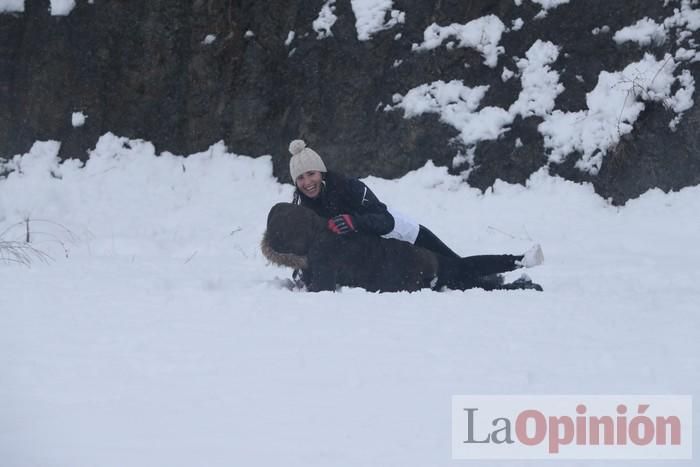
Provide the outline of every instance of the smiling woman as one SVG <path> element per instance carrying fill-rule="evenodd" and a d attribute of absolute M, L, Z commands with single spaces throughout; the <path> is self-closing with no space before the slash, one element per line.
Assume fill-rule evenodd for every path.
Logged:
<path fill-rule="evenodd" d="M 327 172 L 326 166 L 320 156 L 311 148 L 307 148 L 303 140 L 295 140 L 290 143 L 289 149 L 293 156 L 290 160 L 290 173 L 298 190 L 307 197 L 313 199 L 319 195 L 323 178 L 322 174 Z"/>
<path fill-rule="evenodd" d="M 296 184 L 298 188 L 303 194 L 309 198 L 316 198 L 320 194 L 323 178 L 321 172 L 311 170 L 313 171 L 308 171 L 298 176 L 296 180 Z"/>
<path fill-rule="evenodd" d="M 357 179 L 349 178 L 337 173 L 328 171 L 321 157 L 302 140 L 295 140 L 290 143 L 289 150 L 292 155 L 290 162 L 290 173 L 295 184 L 294 204 L 299 204 L 308 208 L 327 220 L 327 229 L 336 234 L 343 235 L 359 232 L 404 241 L 426 249 L 446 257 L 459 258 L 459 256 L 448 247 L 434 234 L 427 228 L 382 203 L 366 185 Z"/>

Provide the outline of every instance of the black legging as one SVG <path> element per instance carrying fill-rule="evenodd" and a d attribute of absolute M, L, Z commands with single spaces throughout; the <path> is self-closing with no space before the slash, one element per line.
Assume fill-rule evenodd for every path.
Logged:
<path fill-rule="evenodd" d="M 479 275 L 486 275 L 510 271 L 520 266 L 515 263 L 523 259 L 523 255 L 479 255 L 462 258 L 452 250 L 431 231 L 423 225 L 419 225 L 419 232 L 413 245 L 421 247 L 448 258 L 461 259 L 462 269 L 475 271 Z"/>
<path fill-rule="evenodd" d="M 514 270 L 521 266 L 517 263 L 522 259 L 522 255 L 479 255 L 456 259 L 440 256 L 438 257 L 439 269 L 438 282 L 434 288 L 438 290 L 445 286 L 451 289 L 463 290 L 469 288 L 478 287 L 488 290 L 503 288 L 503 278 L 502 273 Z"/>
<path fill-rule="evenodd" d="M 443 256 L 457 259 L 461 257 L 453 251 L 431 231 L 423 225 L 419 225 L 419 232 L 414 243 L 415 246 L 421 247 Z"/>
<path fill-rule="evenodd" d="M 475 276 L 483 276 L 511 271 L 521 266 L 517 263 L 523 259 L 523 255 L 514 255 L 505 254 L 501 255 L 479 255 L 466 257 L 460 259 L 460 267 L 463 273 Z"/>

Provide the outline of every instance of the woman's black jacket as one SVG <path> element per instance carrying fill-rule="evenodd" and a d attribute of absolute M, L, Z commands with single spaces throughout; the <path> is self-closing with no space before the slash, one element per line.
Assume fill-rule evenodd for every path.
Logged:
<path fill-rule="evenodd" d="M 386 205 L 382 203 L 366 185 L 357 179 L 348 177 L 332 172 L 326 172 L 324 176 L 323 186 L 318 197 L 312 199 L 307 197 L 297 189 L 294 197 L 295 203 L 309 208 L 321 217 L 330 218 L 342 214 L 350 214 L 358 231 L 380 235 L 386 234 L 394 230 L 394 219 L 387 209 Z"/>

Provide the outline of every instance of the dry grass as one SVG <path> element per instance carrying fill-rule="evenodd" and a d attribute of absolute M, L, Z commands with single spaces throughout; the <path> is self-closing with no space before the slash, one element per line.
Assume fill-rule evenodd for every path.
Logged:
<path fill-rule="evenodd" d="M 14 241 L 8 241 L 0 240 L 0 263 L 15 263 L 24 265 L 28 267 L 34 262 L 38 261 L 46 263 L 51 259 L 47 254 L 26 242 Z"/>

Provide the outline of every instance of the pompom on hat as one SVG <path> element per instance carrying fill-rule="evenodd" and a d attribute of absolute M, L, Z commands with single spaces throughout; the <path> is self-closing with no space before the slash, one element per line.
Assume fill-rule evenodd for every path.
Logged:
<path fill-rule="evenodd" d="M 306 143 L 302 140 L 298 139 L 291 142 L 289 146 L 289 150 L 292 155 L 290 162 L 290 173 L 293 181 L 296 181 L 297 177 L 305 172 L 312 171 L 327 172 L 326 166 L 320 156 L 312 149 L 306 146 Z"/>

